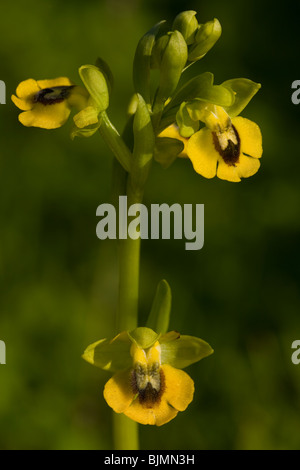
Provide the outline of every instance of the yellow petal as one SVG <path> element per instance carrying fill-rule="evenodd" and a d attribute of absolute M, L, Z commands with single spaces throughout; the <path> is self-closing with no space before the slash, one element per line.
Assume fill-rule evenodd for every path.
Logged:
<path fill-rule="evenodd" d="M 238 171 L 237 166 L 230 166 L 226 164 L 222 158 L 221 158 L 218 165 L 217 174 L 218 178 L 232 182 L 240 182 L 241 180 Z"/>
<path fill-rule="evenodd" d="M 179 369 L 178 369 L 166 364 L 161 367 L 165 377 L 165 389 L 163 397 L 172 407 L 179 411 L 184 411 L 193 399 L 194 391 L 194 383 L 190 376 L 185 372 Z"/>
<path fill-rule="evenodd" d="M 260 158 L 262 154 L 262 135 L 259 126 L 255 123 L 245 118 L 238 116 L 232 120 L 232 123 L 235 127 L 239 135 L 241 144 L 241 152 L 245 153 L 255 158 Z"/>
<path fill-rule="evenodd" d="M 146 424 L 160 426 L 166 423 L 175 418 L 178 413 L 178 411 L 171 407 L 166 401 L 162 399 L 159 403 L 150 408 L 147 407 L 140 404 L 138 398 L 123 412 L 126 416 L 141 424 L 148 425 Z"/>
<path fill-rule="evenodd" d="M 206 178 L 213 178 L 216 174 L 217 162 L 220 157 L 214 146 L 212 132 L 208 129 L 204 128 L 194 134 L 189 140 L 186 149 L 188 156 L 192 162 L 195 171 Z"/>
<path fill-rule="evenodd" d="M 254 158 L 241 154 L 239 158 L 239 164 L 238 162 L 237 169 L 238 173 L 241 178 L 246 178 L 251 176 L 255 174 L 258 170 L 260 166 L 260 162 L 258 158 Z"/>
<path fill-rule="evenodd" d="M 117 372 L 105 385 L 103 394 L 105 399 L 108 404 L 115 412 L 120 413 L 124 412 L 130 405 L 134 399 L 134 395 L 132 391 L 131 383 L 130 370 L 126 369 L 128 370 Z"/>
<path fill-rule="evenodd" d="M 241 154 L 239 158 L 239 162 L 234 166 L 230 166 L 225 163 L 221 158 L 219 164 L 217 171 L 217 176 L 221 179 L 226 180 L 232 182 L 240 182 L 242 178 L 246 178 L 251 176 L 255 174 L 258 170 L 260 166 L 260 161 L 256 158 L 249 157 L 243 154 Z"/>
<path fill-rule="evenodd" d="M 32 96 L 38 92 L 39 88 L 36 80 L 32 79 L 28 79 L 26 80 L 21 82 L 18 86 L 16 90 L 16 93 L 18 97 L 22 99 L 26 99 Z"/>
<path fill-rule="evenodd" d="M 55 87 L 60 86 L 69 86 L 73 85 L 73 82 L 67 77 L 61 77 L 54 79 L 50 79 L 38 80 L 37 82 L 39 89 L 43 89 Z"/>
<path fill-rule="evenodd" d="M 70 112 L 69 108 L 65 102 L 60 103 L 45 105 L 38 103 L 35 104 L 32 110 L 23 112 L 19 116 L 19 120 L 24 126 L 31 127 L 38 127 L 48 129 L 54 129 L 60 127 L 65 123 L 69 116 Z"/>
<path fill-rule="evenodd" d="M 21 99 L 14 95 L 12 95 L 11 98 L 14 104 L 20 109 L 24 111 L 26 111 L 32 109 L 33 105 L 33 103 L 31 100 Z"/>
<path fill-rule="evenodd" d="M 186 147 L 187 144 L 189 139 L 181 136 L 179 132 L 179 129 L 177 125 L 173 124 L 172 124 L 161 132 L 158 136 L 159 137 L 167 137 L 171 138 L 176 139 L 184 143 L 184 148 L 182 152 L 178 155 L 178 157 L 185 158 L 187 158 Z"/>

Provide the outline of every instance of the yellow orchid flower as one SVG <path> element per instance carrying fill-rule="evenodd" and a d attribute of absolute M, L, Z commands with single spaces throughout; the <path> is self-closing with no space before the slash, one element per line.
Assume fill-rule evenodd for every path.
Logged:
<path fill-rule="evenodd" d="M 255 123 L 245 118 L 238 116 L 231 119 L 223 109 L 214 105 L 214 113 L 210 112 L 201 119 L 207 124 L 189 138 L 185 138 L 180 135 L 178 127 L 173 124 L 160 133 L 159 137 L 166 137 L 175 138 L 184 142 L 184 148 L 182 152 L 179 156 L 183 157 L 186 156 L 190 159 L 196 172 L 206 178 L 212 178 L 216 176 L 221 179 L 233 182 L 239 182 L 242 178 L 246 178 L 255 174 L 258 170 L 260 166 L 260 158 L 262 155 L 262 136 L 259 126 Z"/>
<path fill-rule="evenodd" d="M 48 129 L 54 129 L 62 126 L 66 121 L 70 114 L 72 105 L 82 110 L 85 107 L 89 96 L 87 92 L 81 87 L 74 85 L 68 77 L 60 77 L 55 79 L 41 80 L 28 79 L 20 83 L 16 90 L 16 95 L 12 95 L 11 98 L 15 105 L 23 111 L 18 117 L 20 122 L 27 127 L 38 127 Z"/>
<path fill-rule="evenodd" d="M 118 372 L 106 384 L 104 390 L 104 397 L 110 407 L 117 413 L 123 413 L 128 417 L 141 424 L 147 424 L 160 426 L 175 418 L 179 411 L 184 411 L 193 399 L 194 389 L 194 381 L 183 371 L 175 368 L 167 364 L 161 365 L 161 349 L 158 340 L 150 349 L 144 350 L 133 344 L 131 349 L 131 353 L 133 358 L 133 368 Z"/>
<path fill-rule="evenodd" d="M 178 332 L 171 331 L 163 335 L 159 335 L 149 328 L 141 327 L 131 332 L 122 332 L 111 340 L 101 340 L 90 345 L 83 354 L 83 358 L 88 362 L 103 369 L 117 371 L 106 383 L 104 390 L 104 397 L 109 406 L 117 413 L 122 413 L 137 423 L 161 426 L 176 417 L 179 411 L 184 411 L 193 400 L 194 390 L 194 383 L 188 374 L 181 369 L 213 353 L 212 348 L 202 339 L 185 335 L 181 336 Z"/>

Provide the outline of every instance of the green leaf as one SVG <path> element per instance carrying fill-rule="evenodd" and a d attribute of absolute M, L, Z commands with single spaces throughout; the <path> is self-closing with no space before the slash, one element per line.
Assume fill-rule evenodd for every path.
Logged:
<path fill-rule="evenodd" d="M 127 332 L 130 339 L 133 342 L 140 348 L 143 349 L 147 349 L 153 346 L 156 341 L 160 338 L 160 334 L 158 334 L 154 331 L 151 329 L 147 327 L 139 327 L 129 332 Z"/>
<path fill-rule="evenodd" d="M 233 104 L 224 106 L 226 111 L 232 118 L 240 114 L 260 88 L 261 88 L 261 84 L 252 81 L 248 79 L 242 78 L 232 79 L 226 81 L 222 83 L 222 87 L 224 87 L 233 92 L 235 97 Z"/>
<path fill-rule="evenodd" d="M 159 333 L 163 334 L 167 332 L 169 324 L 171 308 L 172 299 L 171 288 L 166 280 L 161 280 L 158 285 L 152 306 L 148 319 L 147 324 L 146 324 L 148 328 L 151 328 Z"/>
<path fill-rule="evenodd" d="M 130 352 L 131 342 L 126 332 L 122 332 L 112 340 L 102 339 L 92 344 L 87 347 L 82 356 L 89 363 L 105 370 L 115 371 L 125 369 L 132 365 L 132 359 Z"/>
<path fill-rule="evenodd" d="M 133 66 L 133 77 L 134 85 L 136 93 L 141 94 L 148 105 L 151 101 L 150 96 L 150 83 L 151 61 L 151 56 L 153 47 L 155 43 L 155 39 L 158 33 L 165 21 L 162 21 L 157 24 L 141 38 L 138 44 L 135 54 Z"/>
<path fill-rule="evenodd" d="M 99 112 L 101 112 L 107 109 L 109 105 L 109 92 L 107 82 L 105 76 L 98 67 L 91 65 L 84 65 L 79 68 L 79 74 L 93 101 L 94 106 L 97 107 Z"/>
<path fill-rule="evenodd" d="M 165 342 L 163 337 L 161 337 L 161 357 L 162 363 L 170 364 L 172 366 L 176 368 L 182 369 L 208 356 L 214 352 L 210 345 L 202 339 L 192 336 L 182 335 L 173 341 L 172 339 Z"/>

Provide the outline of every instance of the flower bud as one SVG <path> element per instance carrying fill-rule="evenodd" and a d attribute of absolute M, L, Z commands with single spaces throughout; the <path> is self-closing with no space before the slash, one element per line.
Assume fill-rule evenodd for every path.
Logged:
<path fill-rule="evenodd" d="M 160 72 L 160 82 L 156 98 L 156 102 L 162 102 L 168 99 L 174 92 L 176 88 L 183 70 L 186 64 L 188 51 L 187 50 L 187 46 L 183 36 L 179 31 L 174 31 L 163 37 L 159 43 L 161 49 L 156 51 L 157 57 L 161 54 L 161 59 L 159 64 Z"/>
<path fill-rule="evenodd" d="M 133 66 L 133 77 L 134 85 L 136 93 L 138 93 L 143 97 L 147 104 L 151 103 L 150 102 L 150 77 L 152 54 L 152 50 L 155 43 L 155 39 L 158 33 L 165 21 L 164 21 L 157 24 L 141 38 L 136 49 Z"/>
<path fill-rule="evenodd" d="M 219 38 L 221 34 L 222 30 L 220 22 L 215 17 L 215 19 L 204 24 L 200 25 L 195 37 L 195 40 L 193 44 L 189 49 L 188 60 L 193 62 L 198 60 L 202 58 L 214 45 Z"/>
<path fill-rule="evenodd" d="M 189 11 L 185 11 L 178 14 L 175 19 L 173 25 L 172 29 L 180 32 L 186 41 L 187 45 L 193 44 L 194 40 L 195 34 L 198 28 L 198 22 L 195 16 L 197 12 L 190 10 Z"/>
<path fill-rule="evenodd" d="M 151 68 L 154 69 L 160 69 L 165 51 L 168 45 L 170 39 L 170 35 L 168 34 L 163 34 L 165 35 L 159 37 L 156 41 L 152 51 L 151 58 Z"/>

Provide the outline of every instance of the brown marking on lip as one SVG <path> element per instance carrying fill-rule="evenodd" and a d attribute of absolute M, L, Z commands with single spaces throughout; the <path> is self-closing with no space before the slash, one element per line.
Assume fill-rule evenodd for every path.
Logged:
<path fill-rule="evenodd" d="M 237 140 L 237 144 L 235 144 L 229 138 L 227 142 L 227 147 L 224 149 L 221 148 L 218 137 L 216 132 L 213 132 L 213 141 L 215 148 L 220 155 L 228 166 L 236 166 L 236 163 L 238 163 L 240 154 L 240 138 L 238 133 L 235 127 L 232 125 L 233 130 Z"/>
<path fill-rule="evenodd" d="M 40 103 L 44 105 L 50 105 L 59 103 L 64 101 L 69 95 L 72 88 L 74 88 L 74 84 L 70 86 L 59 86 L 46 88 L 39 91 L 35 94 L 34 99 L 34 103 Z"/>
<path fill-rule="evenodd" d="M 139 403 L 146 408 L 151 408 L 155 405 L 159 403 L 162 395 L 165 389 L 165 377 L 163 372 L 159 366 L 157 367 L 150 366 L 150 368 L 145 369 L 138 367 L 132 371 L 131 376 L 131 386 L 134 394 L 138 394 Z M 142 388 L 139 384 L 139 380 L 142 375 L 143 377 L 145 373 L 154 379 L 157 384 L 156 388 L 150 381 L 147 381 L 146 386 Z"/>

